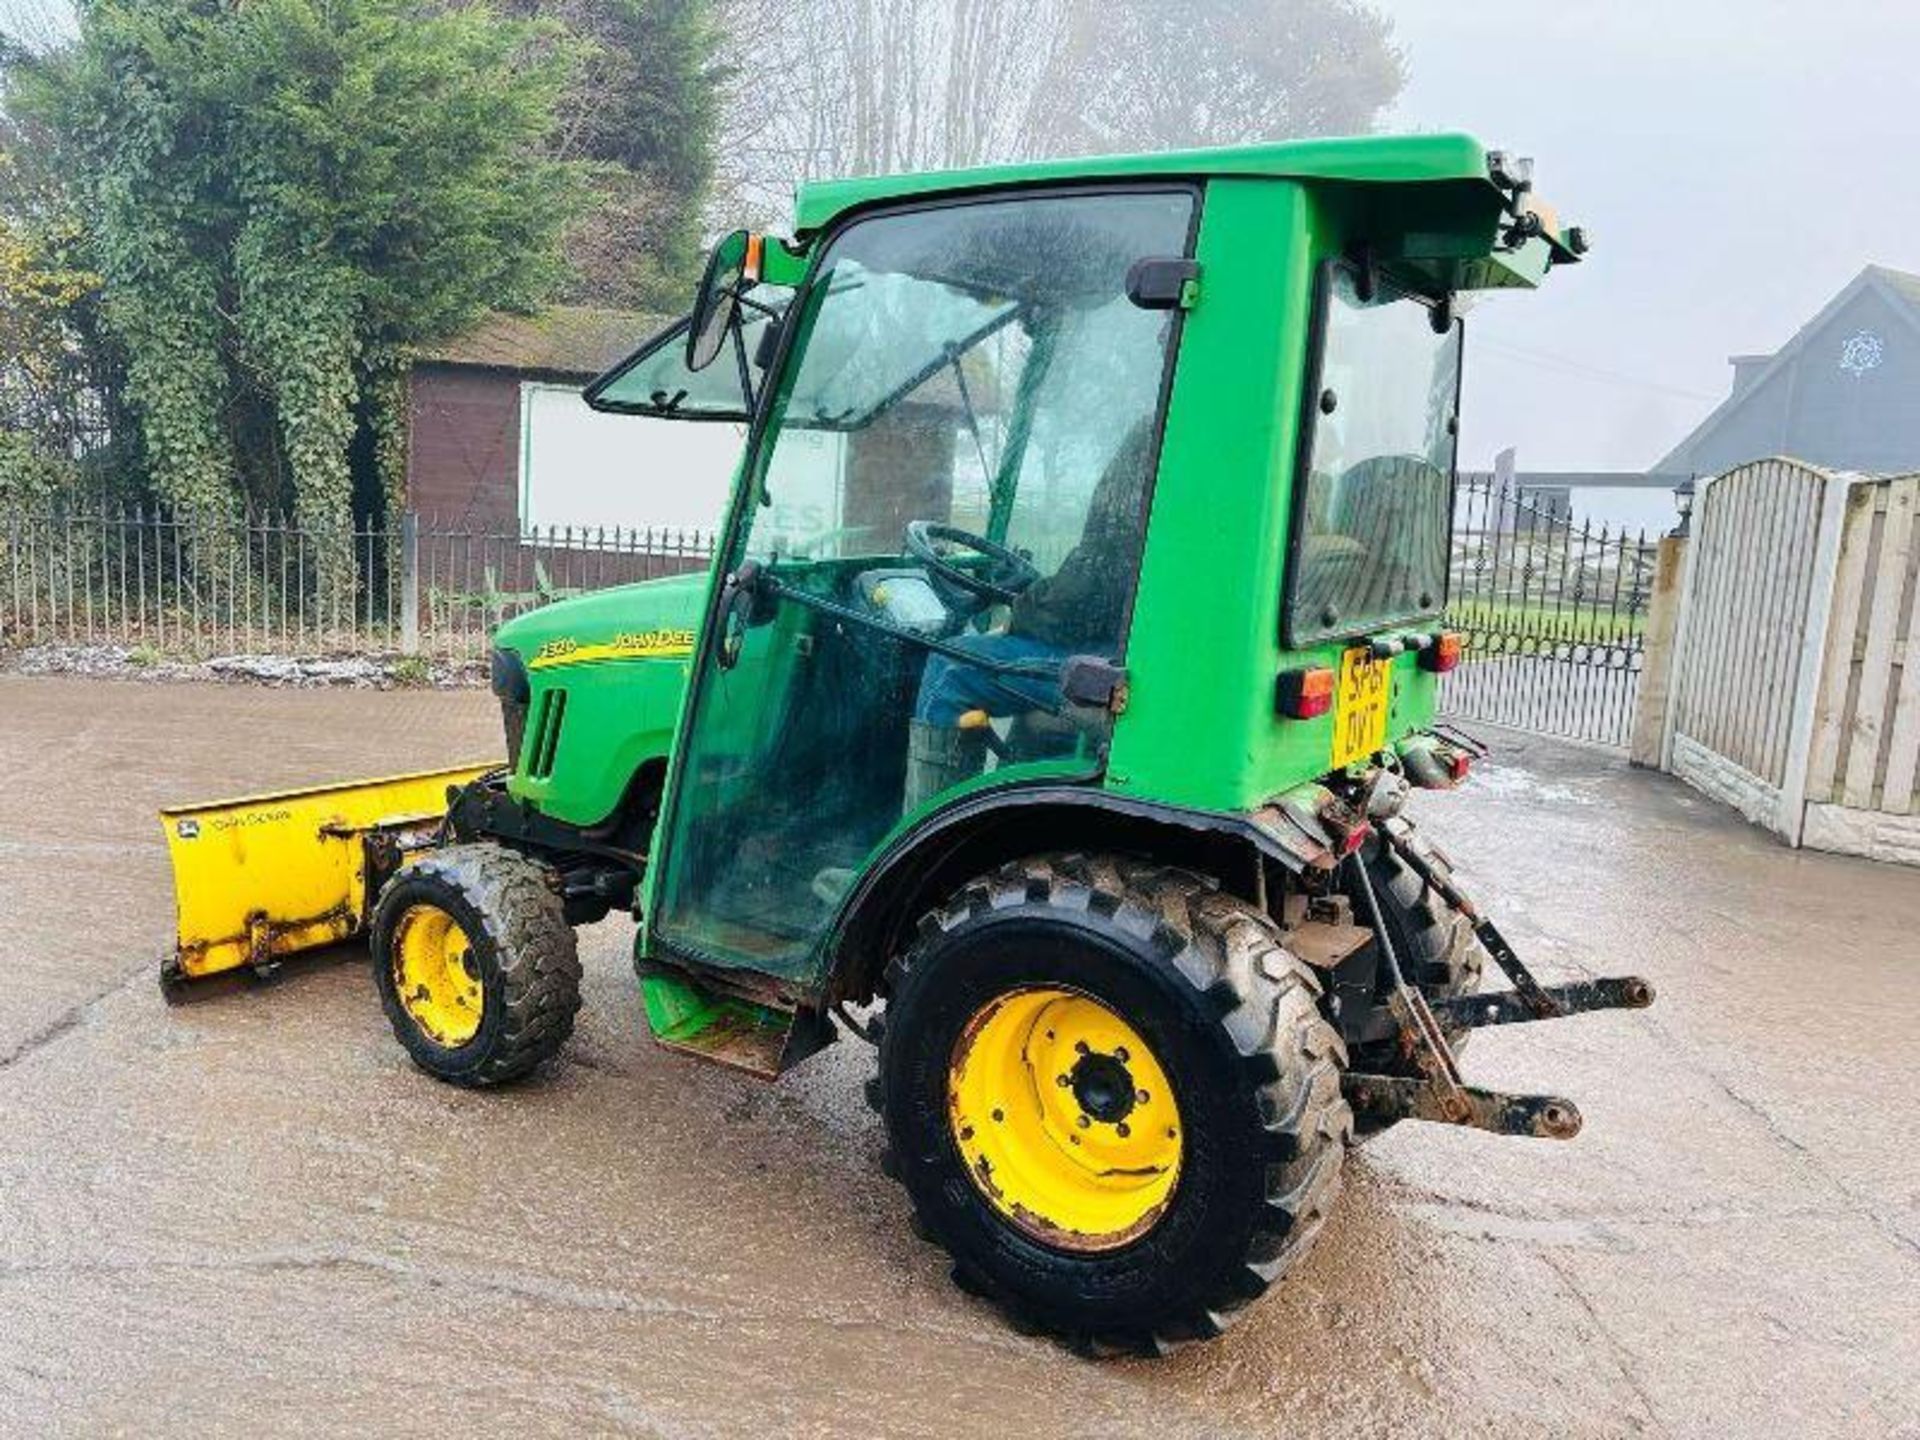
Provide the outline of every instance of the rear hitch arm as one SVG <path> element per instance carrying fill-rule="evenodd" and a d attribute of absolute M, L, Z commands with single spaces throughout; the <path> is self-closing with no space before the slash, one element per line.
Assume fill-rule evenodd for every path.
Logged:
<path fill-rule="evenodd" d="M 1350 1072 L 1343 1077 L 1343 1093 L 1357 1114 L 1384 1122 L 1411 1118 L 1451 1124 L 1502 1134 L 1564 1140 L 1575 1138 L 1584 1123 L 1577 1106 L 1563 1097 L 1509 1094 L 1465 1085 L 1445 1029 L 1535 1021 L 1606 1008 L 1646 1008 L 1654 998 L 1652 985 L 1640 977 L 1608 978 L 1543 987 L 1498 930 L 1388 822 L 1378 832 L 1417 876 L 1471 923 L 1477 937 L 1514 986 L 1509 992 L 1431 1000 L 1406 982 L 1363 860 L 1357 853 L 1349 858 L 1393 986 L 1387 1008 L 1401 1047 L 1420 1074 L 1400 1076 Z"/>
<path fill-rule="evenodd" d="M 1391 823 L 1379 827 L 1382 838 L 1422 882 L 1471 922 L 1474 934 L 1514 987 L 1510 994 L 1437 1002 L 1433 1007 L 1437 1015 L 1445 1007 L 1457 1023 L 1476 1026 L 1555 1018 L 1606 1008 L 1646 1009 L 1654 1000 L 1654 990 L 1649 981 L 1637 976 L 1611 977 L 1565 986 L 1543 987 L 1491 919 L 1479 913 L 1470 900 L 1407 841 L 1404 832 Z M 1497 1006 L 1498 1013 L 1489 1018 L 1477 1018 L 1475 1008 L 1483 1012 Z"/>
<path fill-rule="evenodd" d="M 1410 1118 L 1458 1125 L 1506 1135 L 1566 1140 L 1576 1137 L 1584 1120 L 1573 1102 L 1562 1097 L 1512 1094 L 1466 1086 L 1436 1087 L 1430 1080 L 1350 1072 L 1343 1079 L 1344 1096 L 1355 1113 L 1384 1122 Z"/>
<path fill-rule="evenodd" d="M 1604 1009 L 1646 1009 L 1653 1001 L 1653 989 L 1645 980 L 1632 976 L 1597 979 L 1538 989 L 1537 998 L 1544 998 L 1553 1008 L 1544 1014 L 1515 991 L 1460 996 L 1428 1002 L 1433 1013 L 1443 1026 L 1458 1028 L 1476 1028 L 1557 1018 Z"/>

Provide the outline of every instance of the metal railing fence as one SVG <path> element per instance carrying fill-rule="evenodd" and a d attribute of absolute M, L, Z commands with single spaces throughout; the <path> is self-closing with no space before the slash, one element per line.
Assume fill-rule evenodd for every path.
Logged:
<path fill-rule="evenodd" d="M 283 515 L 204 516 L 147 506 L 99 505 L 0 510 L 0 644 L 80 644 L 148 648 L 170 655 L 400 653 L 455 660 L 484 657 L 490 630 L 515 614 L 585 591 L 706 568 L 714 538 L 703 531 L 620 527 L 549 527 L 528 531 L 404 515 L 397 524 L 365 526 L 321 539 Z M 322 585 L 327 560 L 338 560 L 342 539 L 350 540 L 354 571 L 349 585 Z"/>
<path fill-rule="evenodd" d="M 1467 637 L 1465 661 L 1443 684 L 1440 707 L 1448 715 L 1624 748 L 1631 738 L 1659 538 L 1575 520 L 1562 511 L 1534 504 L 1512 487 L 1496 480 L 1462 477 L 1456 495 L 1447 619 Z"/>

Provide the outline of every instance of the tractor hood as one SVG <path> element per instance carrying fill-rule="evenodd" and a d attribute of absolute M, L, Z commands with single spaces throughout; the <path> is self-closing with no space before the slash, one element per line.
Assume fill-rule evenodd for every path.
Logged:
<path fill-rule="evenodd" d="M 687 661 L 692 655 L 708 578 L 704 570 L 580 595 L 522 615 L 500 626 L 495 644 L 518 654 L 532 672 L 589 663 L 649 660 Z"/>

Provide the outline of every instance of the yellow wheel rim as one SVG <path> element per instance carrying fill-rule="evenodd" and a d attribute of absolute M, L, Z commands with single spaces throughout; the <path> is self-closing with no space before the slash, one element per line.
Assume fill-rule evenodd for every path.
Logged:
<path fill-rule="evenodd" d="M 1136 1030 L 1107 1006 L 1082 993 L 1060 988 L 1024 988 L 1001 995 L 975 1013 L 954 1046 L 949 1072 L 949 1121 L 953 1137 L 976 1187 L 993 1206 L 1027 1234 L 1055 1247 L 1084 1252 L 1116 1249 L 1149 1231 L 1167 1207 L 1177 1182 L 1184 1142 L 1178 1103 L 1158 1059 Z"/>
<path fill-rule="evenodd" d="M 484 994 L 472 959 L 469 938 L 456 920 L 444 910 L 429 904 L 416 904 L 402 914 L 393 932 L 390 953 L 396 992 L 406 1013 L 427 1036 L 448 1049 L 464 1045 L 478 1032 L 484 1010 Z"/>

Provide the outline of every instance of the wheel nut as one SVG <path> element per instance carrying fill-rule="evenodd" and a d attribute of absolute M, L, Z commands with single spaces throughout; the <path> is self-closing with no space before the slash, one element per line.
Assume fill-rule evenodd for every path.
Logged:
<path fill-rule="evenodd" d="M 1130 1127 L 1124 1122 L 1119 1122 L 1116 1127 L 1118 1135 L 1122 1138 L 1127 1138 L 1131 1135 Z"/>
<path fill-rule="evenodd" d="M 1004 1114 L 1003 1110 L 996 1108 L 991 1112 L 992 1118 L 995 1122 L 1004 1122 Z"/>
<path fill-rule="evenodd" d="M 1059 1087 L 1064 1088 L 1070 1087 L 1072 1082 L 1069 1074 L 1062 1073 L 1057 1078 L 1057 1083 Z"/>
<path fill-rule="evenodd" d="M 1128 1050 L 1123 1046 L 1116 1048 L 1114 1055 L 1117 1060 L 1124 1063 L 1130 1058 Z"/>
<path fill-rule="evenodd" d="M 1090 1117 L 1083 1113 L 1077 1119 L 1078 1126 L 1082 1129 L 1086 1129 L 1090 1127 L 1091 1123 Z"/>
<path fill-rule="evenodd" d="M 1083 1040 L 1075 1042 L 1074 1049 L 1078 1054 L 1085 1055 L 1089 1053 L 1089 1045 Z"/>
<path fill-rule="evenodd" d="M 1143 1105 L 1147 1104 L 1150 1099 L 1149 1092 L 1144 1089 L 1141 1089 L 1136 1092 L 1136 1100 L 1138 1104 Z"/>

